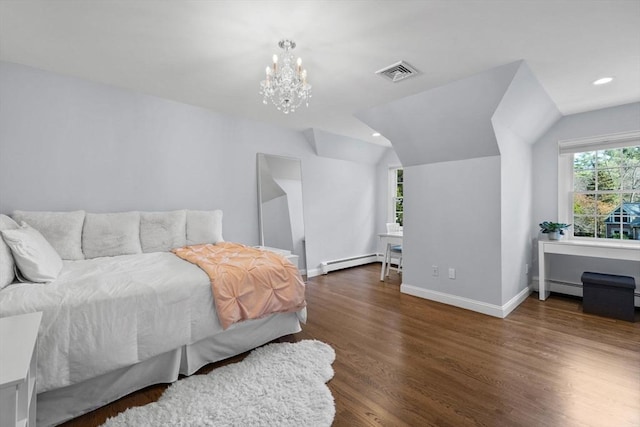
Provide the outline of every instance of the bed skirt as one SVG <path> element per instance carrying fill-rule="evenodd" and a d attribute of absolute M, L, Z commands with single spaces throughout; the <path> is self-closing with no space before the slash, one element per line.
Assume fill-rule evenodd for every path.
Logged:
<path fill-rule="evenodd" d="M 281 337 L 301 331 L 300 320 L 306 321 L 306 309 L 298 313 L 275 314 L 262 319 L 252 320 L 239 323 L 220 333 L 192 344 L 183 346 L 131 366 L 122 368 L 86 381 L 58 389 L 48 391 L 37 395 L 37 426 L 50 426 L 57 425 L 115 401 L 133 392 L 155 384 L 170 383 L 177 380 L 179 375 L 190 375 L 207 364 L 223 360 L 242 353 Z"/>

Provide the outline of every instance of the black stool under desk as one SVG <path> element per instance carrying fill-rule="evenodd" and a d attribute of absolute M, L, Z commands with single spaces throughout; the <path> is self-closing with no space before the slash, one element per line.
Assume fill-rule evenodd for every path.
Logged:
<path fill-rule="evenodd" d="M 634 322 L 635 314 L 634 299 L 635 285 L 635 281 L 633 277 L 591 272 L 584 272 L 581 278 L 583 285 L 583 312 L 614 318 L 627 321 Z"/>

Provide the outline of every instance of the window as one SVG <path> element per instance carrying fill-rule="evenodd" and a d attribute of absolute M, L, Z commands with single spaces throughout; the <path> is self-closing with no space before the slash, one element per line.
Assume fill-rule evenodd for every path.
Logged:
<path fill-rule="evenodd" d="M 572 233 L 575 238 L 586 238 L 640 240 L 640 133 L 632 133 L 575 141 L 561 141 L 559 145 L 561 170 L 564 164 L 565 171 L 559 175 L 560 179 L 566 179 L 564 186 L 566 212 L 560 215 L 563 221 L 573 224 Z"/>
<path fill-rule="evenodd" d="M 403 225 L 403 169 L 399 167 L 389 169 L 389 197 L 388 222 L 394 222 Z"/>

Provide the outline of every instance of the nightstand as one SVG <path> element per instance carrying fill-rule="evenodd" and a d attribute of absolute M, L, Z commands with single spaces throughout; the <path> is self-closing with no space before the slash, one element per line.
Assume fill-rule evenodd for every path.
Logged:
<path fill-rule="evenodd" d="M 37 346 L 38 329 L 42 318 L 42 313 L 38 312 L 3 318 L 0 319 L 0 427 L 36 427 L 36 392 Z"/>

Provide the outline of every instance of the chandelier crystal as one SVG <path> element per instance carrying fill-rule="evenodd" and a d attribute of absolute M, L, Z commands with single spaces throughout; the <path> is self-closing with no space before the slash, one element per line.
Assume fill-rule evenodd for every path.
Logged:
<path fill-rule="evenodd" d="M 260 82 L 260 94 L 263 95 L 263 103 L 266 104 L 270 101 L 281 111 L 285 114 L 293 112 L 303 103 L 308 107 L 309 100 L 311 96 L 311 85 L 307 83 L 307 71 L 301 67 L 302 61 L 300 57 L 294 63 L 292 51 L 296 46 L 295 42 L 288 40 L 281 40 L 278 46 L 284 50 L 281 63 L 278 60 L 278 56 L 273 54 L 273 65 L 266 67 L 266 79 Z"/>

